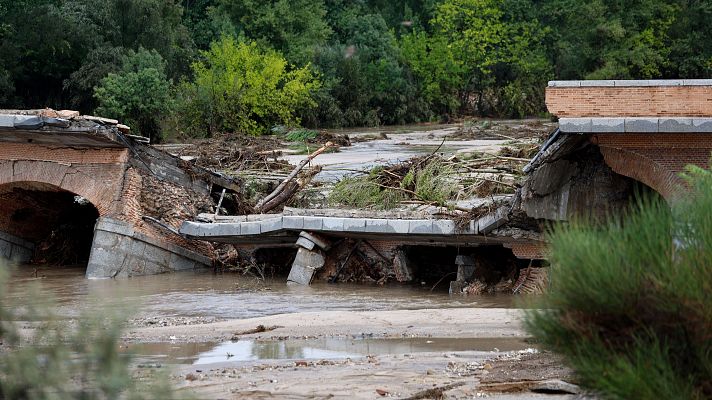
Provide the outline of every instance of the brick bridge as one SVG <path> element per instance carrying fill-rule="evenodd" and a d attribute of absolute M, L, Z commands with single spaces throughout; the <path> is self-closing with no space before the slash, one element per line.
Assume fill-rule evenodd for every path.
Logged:
<path fill-rule="evenodd" d="M 86 277 L 106 277 L 139 275 L 193 268 L 211 264 L 211 248 L 206 242 L 188 240 L 172 232 L 182 221 L 212 207 L 211 191 L 224 188 L 238 189 L 233 183 L 219 176 L 181 164 L 180 160 L 145 145 L 144 139 L 126 134 L 128 128 L 112 120 L 79 115 L 75 112 L 56 112 L 52 110 L 16 111 L 0 111 L 0 246 L 0 256 L 21 262 L 49 254 L 56 256 L 70 255 L 77 258 L 61 259 L 63 263 L 88 264 Z M 70 240 L 61 241 L 60 234 Z"/>
<path fill-rule="evenodd" d="M 615 172 L 643 183 L 669 200 L 684 192 L 684 186 L 679 174 L 688 163 L 708 168 L 712 148 L 712 80 L 661 80 L 639 81 L 612 80 L 608 81 L 552 81 L 546 91 L 546 103 L 550 112 L 559 117 L 560 131 L 565 134 L 584 135 L 594 144 L 598 146 L 607 164 Z"/>

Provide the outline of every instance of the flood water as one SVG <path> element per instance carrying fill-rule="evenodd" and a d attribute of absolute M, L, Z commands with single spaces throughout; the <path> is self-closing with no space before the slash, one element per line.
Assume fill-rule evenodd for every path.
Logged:
<path fill-rule="evenodd" d="M 381 286 L 364 284 L 331 284 L 320 282 L 307 286 L 287 285 L 284 277 L 261 283 L 254 278 L 237 274 L 215 274 L 210 270 L 118 279 L 90 280 L 84 277 L 85 268 L 38 267 L 35 275 L 35 266 L 21 266 L 13 274 L 10 287 L 10 295 L 18 305 L 32 300 L 36 293 L 54 298 L 58 306 L 57 312 L 61 317 L 72 318 L 94 308 L 100 309 L 110 303 L 118 301 L 132 310 L 131 317 L 198 317 L 219 320 L 248 318 L 287 313 L 318 311 L 357 310 L 389 310 L 466 307 L 515 307 L 515 297 L 510 295 L 462 296 L 449 296 L 446 290 L 446 284 L 431 292 L 429 287 L 398 285 Z"/>
<path fill-rule="evenodd" d="M 396 354 L 410 354 L 426 352 L 475 351 L 513 351 L 526 349 L 531 347 L 521 339 L 505 338 L 379 338 L 375 339 L 347 338 L 322 338 L 298 340 L 292 339 L 283 341 L 273 340 L 240 340 L 235 342 L 209 343 L 145 343 L 128 345 L 122 350 L 129 351 L 141 362 L 201 365 L 226 362 L 268 360 L 333 359 L 353 358 L 371 355 Z"/>

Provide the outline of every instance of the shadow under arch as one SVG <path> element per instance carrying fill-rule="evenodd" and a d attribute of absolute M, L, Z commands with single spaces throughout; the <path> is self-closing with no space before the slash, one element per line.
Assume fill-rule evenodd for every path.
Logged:
<path fill-rule="evenodd" d="M 48 183 L 32 181 L 18 181 L 0 184 L 0 255 L 22 262 L 32 262 L 40 264 L 63 265 L 79 265 L 86 266 L 92 247 L 94 228 L 100 213 L 96 206 L 84 197 L 76 193 Z"/>

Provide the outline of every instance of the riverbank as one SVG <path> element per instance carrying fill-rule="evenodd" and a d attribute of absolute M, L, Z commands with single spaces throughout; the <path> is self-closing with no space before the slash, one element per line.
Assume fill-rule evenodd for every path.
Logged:
<path fill-rule="evenodd" d="M 171 382 L 182 391 L 188 392 L 199 398 L 278 398 L 283 399 L 328 398 L 369 399 L 386 397 L 395 398 L 461 398 L 492 397 L 504 399 L 545 398 L 546 394 L 532 392 L 531 388 L 553 379 L 570 379 L 571 372 L 552 354 L 539 352 L 530 342 L 522 326 L 522 310 L 491 308 L 431 309 L 384 311 L 325 311 L 284 314 L 187 326 L 137 327 L 128 330 L 124 338 L 127 348 L 153 342 L 169 342 L 178 347 L 188 343 L 281 343 L 283 347 L 297 341 L 301 347 L 314 343 L 315 348 L 325 340 L 339 341 L 390 340 L 396 341 L 421 339 L 422 343 L 438 343 L 431 351 L 419 351 L 417 346 L 412 346 L 406 351 L 380 352 L 374 342 L 373 353 L 361 356 L 309 358 L 298 352 L 287 359 L 255 359 L 244 361 L 229 361 L 233 355 L 227 350 L 224 361 L 195 360 L 192 365 L 172 365 Z M 464 349 L 453 344 L 469 339 L 477 349 Z M 514 346 L 518 350 L 500 351 L 499 347 Z"/>

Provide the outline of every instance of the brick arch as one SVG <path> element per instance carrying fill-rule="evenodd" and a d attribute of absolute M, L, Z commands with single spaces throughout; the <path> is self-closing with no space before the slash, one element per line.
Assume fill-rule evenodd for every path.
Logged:
<path fill-rule="evenodd" d="M 18 184 L 22 182 L 29 184 L 34 184 L 65 191 L 70 192 L 85 198 L 95 206 L 101 216 L 115 214 L 123 180 L 124 166 L 115 164 L 75 164 L 51 161 L 21 160 L 9 160 L 0 162 L 0 187 L 7 184 Z"/>
<path fill-rule="evenodd" d="M 636 180 L 648 186 L 660 194 L 666 201 L 671 202 L 676 197 L 682 194 L 685 186 L 683 180 L 678 176 L 676 172 L 665 167 L 665 166 L 653 159 L 635 151 L 602 145 L 599 145 L 600 150 L 604 157 L 605 162 L 614 172 Z"/>

